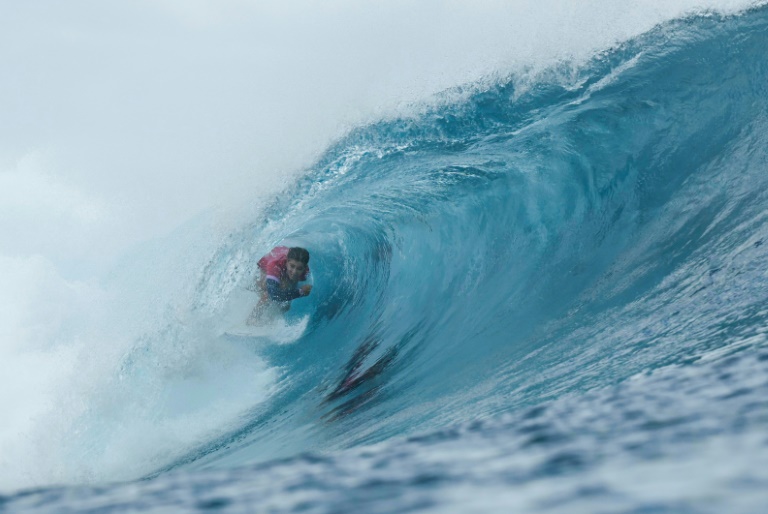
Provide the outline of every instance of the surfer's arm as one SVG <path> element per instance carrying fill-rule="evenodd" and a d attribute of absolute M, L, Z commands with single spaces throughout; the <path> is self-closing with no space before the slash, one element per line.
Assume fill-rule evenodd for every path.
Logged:
<path fill-rule="evenodd" d="M 308 291 L 305 295 L 304 291 L 296 288 L 289 290 L 282 289 L 278 281 L 268 278 L 266 281 L 266 288 L 270 299 L 277 302 L 285 302 L 290 301 L 308 294 Z"/>

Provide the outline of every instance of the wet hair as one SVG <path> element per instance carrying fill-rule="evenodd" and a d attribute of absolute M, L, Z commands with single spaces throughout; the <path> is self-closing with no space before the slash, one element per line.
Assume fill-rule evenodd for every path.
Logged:
<path fill-rule="evenodd" d="M 307 265 L 309 261 L 310 257 L 309 252 L 305 248 L 297 247 L 293 247 L 288 250 L 287 259 L 292 259 Z"/>

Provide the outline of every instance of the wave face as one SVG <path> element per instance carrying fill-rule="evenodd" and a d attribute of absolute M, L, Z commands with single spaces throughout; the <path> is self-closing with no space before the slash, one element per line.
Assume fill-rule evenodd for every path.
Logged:
<path fill-rule="evenodd" d="M 592 511 L 601 506 L 624 509 L 756 511 L 766 500 L 768 394 L 768 250 L 768 9 L 760 8 L 732 17 L 696 16 L 668 24 L 578 66 L 569 64 L 537 74 L 518 73 L 491 85 L 474 85 L 450 91 L 414 116 L 381 121 L 353 131 L 327 151 L 314 167 L 262 217 L 230 235 L 203 271 L 190 312 L 205 320 L 226 318 L 233 296 L 253 282 L 256 260 L 274 244 L 284 242 L 310 249 L 315 288 L 310 298 L 296 301 L 287 322 L 307 324 L 297 340 L 287 345 L 222 336 L 216 344 L 243 345 L 280 375 L 269 398 L 248 409 L 236 424 L 146 474 L 171 505 L 194 508 L 210 496 L 231 507 L 257 502 L 290 511 L 305 508 L 307 488 L 318 512 L 365 507 L 380 511 L 432 508 Z M 17 509 L 51 508 L 61 501 L 106 506 L 132 494 L 126 485 L 63 496 L 52 490 L 7 499 Z M 674 491 L 659 486 L 682 472 L 689 475 Z"/>

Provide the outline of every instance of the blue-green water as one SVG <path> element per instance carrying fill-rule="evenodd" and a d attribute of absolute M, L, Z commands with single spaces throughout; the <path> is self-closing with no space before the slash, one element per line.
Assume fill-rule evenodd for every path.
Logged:
<path fill-rule="evenodd" d="M 733 17 L 705 16 L 671 22 L 581 65 L 564 64 L 537 76 L 512 75 L 494 85 L 471 85 L 447 93 L 416 116 L 387 120 L 357 129 L 338 142 L 260 218 L 232 233 L 209 260 L 184 316 L 196 323 L 146 334 L 124 360 L 120 379 L 132 388 L 145 383 L 158 362 L 157 348 L 189 344 L 190 332 L 202 332 L 231 315 L 232 298 L 253 281 L 256 259 L 281 240 L 310 249 L 315 288 L 310 298 L 296 301 L 287 321 L 302 328 L 279 327 L 275 338 L 211 336 L 212 344 L 232 348 L 236 359 L 256 358 L 271 375 L 263 389 L 235 380 L 242 369 L 217 363 L 213 380 L 234 380 L 228 392 L 249 408 L 208 437 L 200 437 L 142 471 L 145 481 L 91 488 L 65 487 L 10 494 L 0 500 L 0 512 L 98 512 L 199 510 L 300 512 L 468 512 L 762 512 L 768 502 L 768 114 L 768 9 L 760 8 Z M 169 402 L 215 402 L 182 380 Z M 111 428 L 88 424 L 83 433 L 103 440 Z"/>

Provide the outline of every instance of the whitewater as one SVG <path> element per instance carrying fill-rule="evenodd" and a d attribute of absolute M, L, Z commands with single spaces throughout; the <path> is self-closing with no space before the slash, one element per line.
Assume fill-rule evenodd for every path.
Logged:
<path fill-rule="evenodd" d="M 0 176 L 4 209 L 0 306 L 0 409 L 0 512 L 591 512 L 763 512 L 768 502 L 768 61 L 768 6 L 753 2 L 694 3 L 669 13 L 649 2 L 629 10 L 628 20 L 650 9 L 649 23 L 625 28 L 541 60 L 499 58 L 468 82 L 466 67 L 457 71 L 359 119 L 345 112 L 343 131 L 310 156 L 286 155 L 281 169 L 226 186 L 189 185 L 192 199 L 221 193 L 230 205 L 169 209 L 171 221 L 129 228 L 114 240 L 95 229 L 81 233 L 85 245 L 104 239 L 105 255 L 84 257 L 56 235 L 77 221 L 91 227 L 109 214 L 113 199 L 101 203 L 37 171 L 45 162 L 30 158 Z M 308 248 L 314 289 L 284 316 L 249 334 L 244 322 L 259 297 L 254 291 L 258 259 L 277 243 Z M 52 227 L 47 248 L 9 220 L 20 214 L 19 183 L 72 218 Z M 164 183 L 136 178 L 162 200 Z M 541 44 L 558 48 L 557 31 Z M 596 14 L 596 2 L 578 12 Z"/>

